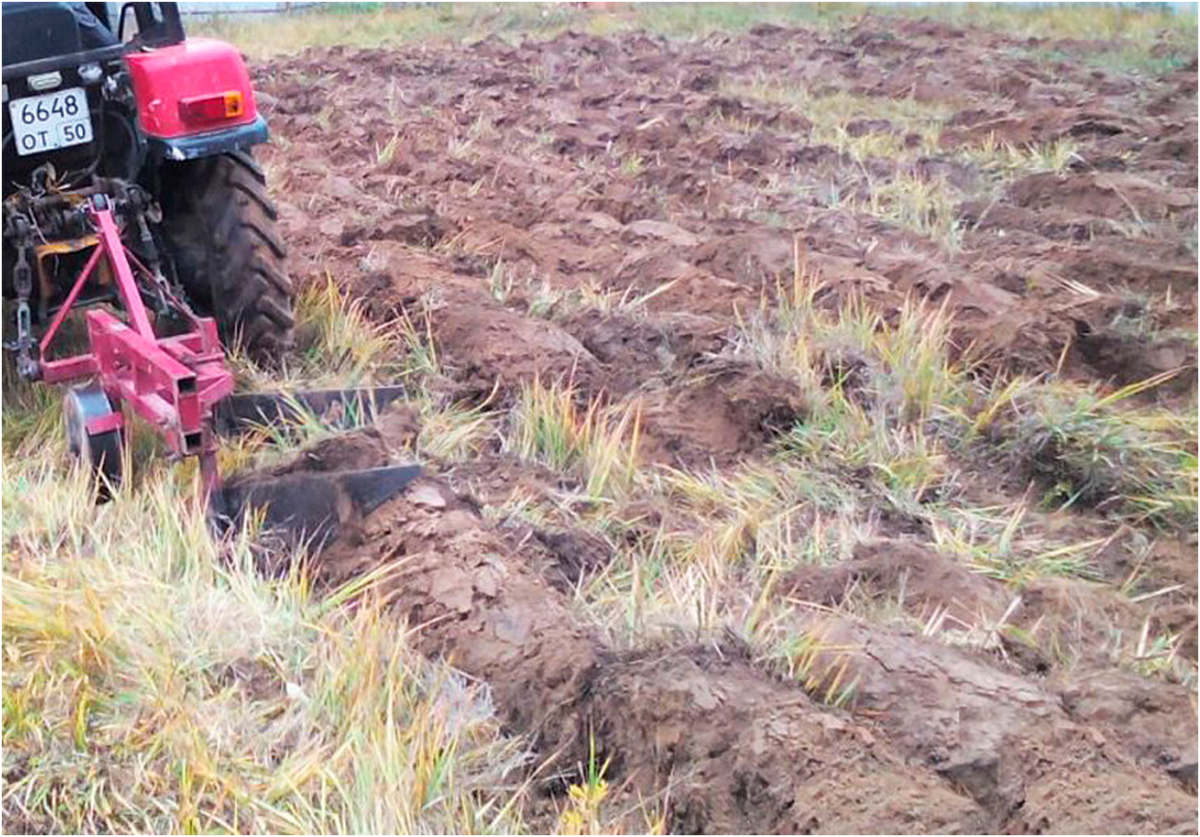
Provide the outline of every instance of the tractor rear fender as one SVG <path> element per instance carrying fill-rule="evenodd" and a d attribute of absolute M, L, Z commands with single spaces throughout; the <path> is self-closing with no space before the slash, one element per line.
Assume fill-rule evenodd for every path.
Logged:
<path fill-rule="evenodd" d="M 267 123 L 258 113 L 253 89 L 242 56 L 233 46 L 218 40 L 196 38 L 147 52 L 130 52 L 124 56 L 137 105 L 139 126 L 148 139 L 152 153 L 165 160 L 185 160 L 242 150 L 267 139 Z"/>

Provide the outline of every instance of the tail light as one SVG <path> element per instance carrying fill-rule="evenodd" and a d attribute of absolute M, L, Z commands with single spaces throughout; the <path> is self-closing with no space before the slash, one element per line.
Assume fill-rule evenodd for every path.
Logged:
<path fill-rule="evenodd" d="M 239 118 L 245 113 L 245 108 L 242 91 L 233 90 L 219 93 L 180 99 L 178 103 L 179 115 L 183 121 L 191 123 L 210 123 Z"/>

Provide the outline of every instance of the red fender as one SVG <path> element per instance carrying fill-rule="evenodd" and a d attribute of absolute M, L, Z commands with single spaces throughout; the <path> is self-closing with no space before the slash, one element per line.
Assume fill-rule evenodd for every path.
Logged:
<path fill-rule="evenodd" d="M 129 70 L 141 128 L 150 137 L 165 139 L 183 137 L 253 124 L 258 117 L 254 94 L 245 64 L 236 48 L 222 41 L 196 37 L 175 45 L 126 55 L 124 59 Z"/>

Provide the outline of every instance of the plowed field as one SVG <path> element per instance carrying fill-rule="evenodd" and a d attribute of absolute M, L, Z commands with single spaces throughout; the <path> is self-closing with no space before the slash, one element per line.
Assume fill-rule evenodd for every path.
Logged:
<path fill-rule="evenodd" d="M 673 832 L 1194 832 L 1196 825 L 1196 596 L 1194 462 L 1197 177 L 1196 66 L 1136 77 L 1050 56 L 1058 45 L 919 21 L 866 18 L 830 33 L 762 25 L 745 34 L 682 42 L 636 33 L 605 38 L 571 33 L 514 46 L 495 37 L 464 45 L 312 50 L 258 65 L 254 78 L 276 139 L 264 153 L 298 284 L 334 281 L 369 313 L 434 358 L 411 378 L 425 406 L 369 438 L 374 463 L 416 453 L 429 474 L 321 555 L 318 573 L 331 584 L 395 562 L 385 586 L 393 615 L 413 626 L 416 646 L 487 684 L 508 732 L 530 736 L 540 763 L 530 810 L 555 812 L 593 749 L 620 807 L 660 810 Z M 465 445 L 435 443 L 453 416 L 476 433 Z"/>

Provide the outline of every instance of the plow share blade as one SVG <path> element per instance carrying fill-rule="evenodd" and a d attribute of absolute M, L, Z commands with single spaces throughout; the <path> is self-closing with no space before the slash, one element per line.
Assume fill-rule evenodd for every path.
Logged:
<path fill-rule="evenodd" d="M 396 495 L 421 474 L 419 465 L 402 464 L 356 470 L 300 471 L 279 475 L 253 474 L 232 477 L 210 496 L 210 513 L 225 527 L 243 525 L 251 515 L 260 515 L 263 528 L 291 546 L 305 546 L 315 553 L 335 538 L 343 527 L 365 516 Z M 293 393 L 252 393 L 232 395 L 223 400 L 214 411 L 214 427 L 221 435 L 233 435 L 257 428 L 278 427 L 285 429 L 315 416 L 323 426 L 345 431 L 369 423 L 389 405 L 406 397 L 403 386 L 386 386 L 372 388 L 317 390 Z"/>

